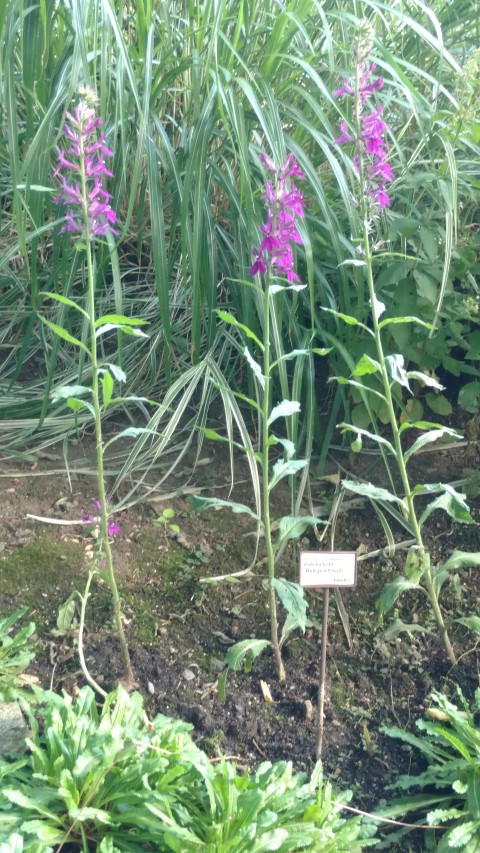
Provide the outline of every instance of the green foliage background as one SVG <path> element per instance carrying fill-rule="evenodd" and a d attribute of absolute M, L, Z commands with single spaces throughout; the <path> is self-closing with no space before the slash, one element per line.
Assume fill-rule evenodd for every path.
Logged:
<path fill-rule="evenodd" d="M 67 236 L 58 234 L 51 175 L 65 112 L 80 85 L 91 85 L 97 92 L 108 144 L 115 152 L 111 190 L 121 224 L 121 237 L 100 248 L 97 277 L 99 309 L 148 319 L 149 340 L 142 344 L 106 339 L 108 358 L 122 364 L 132 391 L 160 400 L 168 388 L 209 354 L 230 384 L 244 384 L 238 341 L 218 323 L 214 309 L 228 304 L 249 328 L 261 330 L 260 307 L 252 290 L 243 286 L 263 215 L 258 151 L 263 150 L 279 162 L 292 150 L 305 173 L 304 189 L 308 208 L 297 266 L 308 289 L 278 302 L 272 340 L 277 354 L 309 343 L 333 346 L 329 363 L 301 358 L 292 377 L 284 365 L 280 391 L 285 398 L 289 382 L 301 395 L 304 416 L 291 424 L 291 439 L 325 452 L 342 406 L 359 427 L 384 414 L 365 407 L 365 395 L 347 397 L 344 385 L 325 392 L 325 381 L 331 373 L 348 375 L 370 343 L 321 308 L 333 308 L 363 319 L 368 312 L 361 269 L 340 264 L 354 255 L 358 230 L 351 165 L 344 151 L 333 144 L 344 105 L 330 96 L 352 64 L 352 49 L 360 21 L 368 18 L 376 33 L 373 53 L 385 82 L 382 95 L 395 176 L 392 207 L 379 221 L 379 242 L 409 258 L 378 260 L 378 291 L 390 314 L 414 314 L 437 325 L 433 336 L 405 325 L 392 326 L 391 352 L 400 352 L 421 368 L 471 380 L 460 392 L 460 402 L 475 415 L 480 395 L 477 279 L 479 170 L 478 2 L 345 0 L 218 0 L 169 2 L 102 0 L 13 0 L 0 6 L 0 194 L 0 426 L 4 448 L 15 453 L 33 439 L 47 441 L 63 433 L 71 420 L 63 405 L 49 402 L 54 386 L 88 381 L 88 369 L 64 341 L 57 340 L 38 320 L 38 311 L 81 337 L 85 332 L 67 307 L 38 296 L 43 289 L 78 299 L 84 288 L 79 256 Z M 431 407 L 448 411 L 449 400 L 430 395 Z"/>

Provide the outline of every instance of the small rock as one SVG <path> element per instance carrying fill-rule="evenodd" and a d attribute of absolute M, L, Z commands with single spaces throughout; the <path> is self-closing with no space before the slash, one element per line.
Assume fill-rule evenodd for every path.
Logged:
<path fill-rule="evenodd" d="M 183 671 L 182 676 L 186 681 L 190 681 L 194 679 L 195 678 L 195 674 L 191 669 L 187 668 Z"/>
<path fill-rule="evenodd" d="M 150 695 L 154 695 L 155 691 L 155 689 L 153 683 L 150 681 L 148 681 L 147 684 L 147 689 Z"/>
<path fill-rule="evenodd" d="M 224 660 L 214 657 L 210 658 L 209 668 L 210 672 L 217 673 L 221 673 L 225 666 Z"/>

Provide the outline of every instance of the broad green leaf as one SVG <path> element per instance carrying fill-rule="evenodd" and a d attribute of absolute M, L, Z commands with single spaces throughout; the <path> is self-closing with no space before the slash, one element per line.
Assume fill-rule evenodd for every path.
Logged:
<path fill-rule="evenodd" d="M 108 367 L 112 375 L 116 381 L 121 382 L 126 382 L 127 376 L 123 369 L 116 365 L 111 363 L 106 363 L 105 366 Z"/>
<path fill-rule="evenodd" d="M 286 539 L 295 539 L 302 535 L 309 526 L 325 525 L 326 521 L 316 517 L 310 516 L 295 517 L 293 516 L 286 516 L 279 519 L 277 523 L 278 527 L 278 538 L 275 544 L 276 551 Z"/>
<path fill-rule="evenodd" d="M 252 517 L 258 522 L 260 522 L 260 518 L 247 506 L 236 502 L 228 501 L 216 498 L 210 498 L 194 496 L 191 496 L 187 499 L 193 508 L 200 511 L 206 508 L 217 507 L 222 507 L 229 508 L 233 513 L 246 514 Z"/>
<path fill-rule="evenodd" d="M 467 628 L 475 634 L 480 637 L 480 617 L 475 615 L 465 617 L 454 620 Z"/>
<path fill-rule="evenodd" d="M 251 355 L 247 347 L 245 347 L 244 351 L 244 355 L 246 359 L 261 387 L 263 390 L 265 387 L 265 378 L 263 374 L 262 369 L 258 363 Z"/>
<path fill-rule="evenodd" d="M 124 315 L 118 314 L 109 314 L 99 317 L 94 324 L 95 329 L 99 329 L 103 325 L 112 325 L 113 329 L 119 326 L 128 326 L 135 327 L 143 325 L 148 325 L 148 321 L 134 318 L 130 318 Z"/>
<path fill-rule="evenodd" d="M 353 376 L 361 376 L 375 373 L 380 371 L 380 366 L 379 362 L 373 359 L 369 355 L 364 354 L 359 360 L 351 374 Z"/>
<path fill-rule="evenodd" d="M 262 353 L 265 348 L 263 343 L 259 339 L 254 332 L 245 325 L 237 320 L 231 313 L 220 310 L 216 310 L 215 312 L 219 319 L 226 323 L 242 330 L 247 337 L 255 342 L 259 348 Z"/>
<path fill-rule="evenodd" d="M 230 647 L 225 657 L 225 668 L 220 676 L 218 680 L 218 693 L 220 701 L 224 702 L 226 697 L 226 681 L 230 670 L 238 671 L 245 663 L 247 668 L 251 668 L 251 662 L 266 648 L 271 645 L 270 641 L 253 638 L 242 641 Z"/>
<path fill-rule="evenodd" d="M 269 446 L 273 445 L 280 444 L 284 447 L 286 460 L 290 460 L 292 458 L 295 452 L 295 446 L 293 442 L 288 439 L 279 437 L 272 434 L 269 437 Z"/>
<path fill-rule="evenodd" d="M 404 357 L 399 354 L 386 356 L 385 361 L 387 371 L 392 381 L 399 383 L 401 386 L 406 387 L 409 392 L 411 391 L 406 371 L 404 367 Z"/>
<path fill-rule="evenodd" d="M 75 397 L 69 397 L 66 401 L 66 405 L 75 413 L 83 409 L 87 409 L 91 414 L 94 419 L 96 413 L 92 404 L 84 400 L 79 399 Z"/>
<path fill-rule="evenodd" d="M 422 526 L 430 515 L 437 509 L 442 509 L 457 522 L 469 524 L 475 524 L 474 520 L 470 514 L 469 508 L 464 499 L 465 495 L 459 493 L 452 487 L 447 484 L 443 484 L 444 493 L 430 503 L 419 518 L 419 525 Z"/>
<path fill-rule="evenodd" d="M 60 294 L 41 291 L 39 295 L 53 300 L 59 302 L 72 308 L 82 314 L 86 318 L 88 319 L 89 314 L 74 301 Z"/>
<path fill-rule="evenodd" d="M 59 400 L 64 400 L 70 397 L 79 397 L 85 394 L 91 394 L 92 390 L 89 386 L 73 385 L 71 386 L 64 386 L 56 388 L 52 393 L 52 402 L 56 402 Z"/>
<path fill-rule="evenodd" d="M 385 585 L 382 590 L 377 602 L 377 607 L 380 613 L 388 612 L 394 604 L 399 596 L 404 592 L 411 589 L 421 590 L 422 588 L 419 584 L 409 581 L 404 576 L 398 576 L 395 580 Z"/>
<path fill-rule="evenodd" d="M 452 430 L 439 423 L 421 420 L 417 420 L 413 422 L 406 422 L 401 424 L 399 431 L 403 432 L 409 429 L 426 430 L 444 430 L 447 434 L 451 434 L 456 438 L 462 439 L 462 435 L 455 430 Z"/>
<path fill-rule="evenodd" d="M 480 552 L 465 552 L 456 550 L 451 555 L 446 562 L 442 564 L 443 568 L 448 571 L 460 569 L 469 569 L 475 566 L 480 566 Z"/>
<path fill-rule="evenodd" d="M 300 356 L 309 355 L 311 351 L 304 349 L 295 349 L 286 354 L 283 355 L 271 364 L 270 368 L 271 370 L 277 365 L 285 361 L 291 360 L 296 358 Z"/>
<path fill-rule="evenodd" d="M 89 348 L 84 343 L 68 333 L 67 331 L 60 326 L 48 320 L 41 315 L 38 315 L 42 323 L 52 330 L 57 336 L 69 343 L 83 350 L 91 360 L 91 354 Z"/>
<path fill-rule="evenodd" d="M 350 258 L 343 261 L 339 264 L 338 263 L 337 268 L 339 268 L 343 266 L 347 266 L 362 267 L 366 266 L 366 262 L 363 260 L 354 258 Z"/>
<path fill-rule="evenodd" d="M 274 578 L 272 582 L 276 592 L 283 606 L 289 615 L 291 615 L 295 621 L 297 627 L 304 633 L 306 629 L 307 613 L 307 602 L 304 596 L 304 589 L 297 583 L 293 583 L 284 579 Z"/>
<path fill-rule="evenodd" d="M 475 415 L 479 413 L 480 407 L 480 382 L 476 381 L 465 383 L 465 385 L 460 389 L 458 397 L 458 404 L 469 413 Z"/>
<path fill-rule="evenodd" d="M 75 594 L 72 594 L 59 608 L 56 623 L 56 630 L 60 635 L 64 635 L 69 631 L 72 626 L 75 614 L 76 608 Z"/>
<path fill-rule="evenodd" d="M 272 477 L 268 486 L 269 490 L 272 490 L 278 483 L 281 479 L 287 476 L 294 475 L 308 464 L 306 460 L 286 460 L 280 459 L 274 464 L 272 471 Z"/>
<path fill-rule="evenodd" d="M 407 580 L 417 584 L 423 575 L 430 567 L 430 557 L 428 553 L 414 546 L 415 547 L 410 548 L 406 557 L 404 569 Z"/>
<path fill-rule="evenodd" d="M 358 494 L 368 497 L 369 499 L 393 502 L 397 503 L 403 507 L 403 503 L 402 499 L 394 495 L 385 489 L 374 485 L 368 482 L 358 482 L 345 479 L 341 481 L 343 488 Z"/>
<path fill-rule="evenodd" d="M 453 412 L 452 406 L 448 398 L 441 394 L 436 394 L 433 392 L 428 392 L 425 397 L 425 400 L 430 409 L 437 414 L 444 415 L 449 415 Z"/>
<path fill-rule="evenodd" d="M 413 445 L 404 452 L 404 458 L 405 462 L 424 446 L 437 440 L 444 435 L 449 435 L 456 438 L 458 437 L 457 431 L 444 427 L 440 427 L 439 429 L 431 430 L 423 434 L 415 441 Z"/>
<path fill-rule="evenodd" d="M 279 418 L 284 418 L 300 412 L 300 402 L 284 400 L 272 408 L 270 415 L 267 422 L 268 427 L 269 425 Z"/>

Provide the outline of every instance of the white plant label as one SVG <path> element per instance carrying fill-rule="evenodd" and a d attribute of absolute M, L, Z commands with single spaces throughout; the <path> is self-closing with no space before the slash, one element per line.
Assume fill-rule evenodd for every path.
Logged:
<path fill-rule="evenodd" d="M 305 588 L 352 587 L 356 585 L 356 552 L 324 551 L 300 551 L 299 585 Z"/>

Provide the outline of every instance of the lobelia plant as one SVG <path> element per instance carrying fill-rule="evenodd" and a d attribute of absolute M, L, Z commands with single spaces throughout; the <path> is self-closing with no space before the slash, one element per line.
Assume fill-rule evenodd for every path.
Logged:
<path fill-rule="evenodd" d="M 81 89 L 81 100 L 71 113 L 67 112 L 63 131 L 68 141 L 68 150 L 60 150 L 53 175 L 60 180 L 60 192 L 54 200 L 65 207 L 65 221 L 61 231 L 73 234 L 77 238 L 76 249 L 84 253 L 86 270 L 86 290 L 84 306 L 60 294 L 45 292 L 41 294 L 73 309 L 81 315 L 87 327 L 87 343 L 75 337 L 62 327 L 40 315 L 40 320 L 57 335 L 86 354 L 91 366 L 91 386 L 77 385 L 58 388 L 53 395 L 56 400 L 63 400 L 75 413 L 85 406 L 93 416 L 95 429 L 98 499 L 94 500 L 95 518 L 90 515 L 83 518 L 97 527 L 97 549 L 82 601 L 79 647 L 80 661 L 86 678 L 99 692 L 104 693 L 89 675 L 84 661 L 81 641 L 87 600 L 93 576 L 101 573 L 100 564 L 104 561 L 106 578 L 111 591 L 115 622 L 122 654 L 124 685 L 130 688 L 135 684 L 123 624 L 120 599 L 113 564 L 111 537 L 120 530 L 110 517 L 111 508 L 106 492 L 104 469 L 104 452 L 108 444 L 126 434 L 137 434 L 140 430 L 124 430 L 105 444 L 102 432 L 102 417 L 110 404 L 118 403 L 120 398 L 114 396 L 114 381 L 125 381 L 125 373 L 117 366 L 100 360 L 98 342 L 101 336 L 114 330 L 133 335 L 147 337 L 139 328 L 145 321 L 111 313 L 96 319 L 95 300 L 95 241 L 110 234 L 119 235 L 114 227 L 118 219 L 110 204 L 111 197 L 104 185 L 104 179 L 113 176 L 104 159 L 113 155 L 106 145 L 104 133 L 100 131 L 102 120 L 95 112 L 96 97 L 89 89 Z"/>
<path fill-rule="evenodd" d="M 198 509 L 207 506 L 228 506 L 235 512 L 245 512 L 254 517 L 264 535 L 267 570 L 267 583 L 270 620 L 270 642 L 256 639 L 245 640 L 231 647 L 226 656 L 226 668 L 219 682 L 219 690 L 223 694 L 228 669 L 238 669 L 244 662 L 248 663 L 268 645 L 272 645 L 279 681 L 286 679 L 280 647 L 295 627 L 306 630 L 306 603 L 301 586 L 275 577 L 275 565 L 276 555 L 288 539 L 297 538 L 311 525 L 324 523 L 314 516 L 286 516 L 273 523 L 270 503 L 272 490 L 284 477 L 293 477 L 308 464 L 307 460 L 294 460 L 295 447 L 292 441 L 274 433 L 271 428 L 274 422 L 300 413 L 300 402 L 287 400 L 273 405 L 273 381 L 275 369 L 281 361 L 307 355 L 307 350 L 295 350 L 273 361 L 271 354 L 271 317 L 274 310 L 273 299 L 289 290 L 298 291 L 304 288 L 295 272 L 292 244 L 302 242 L 296 223 L 297 218 L 303 216 L 303 198 L 293 179 L 303 177 L 293 155 L 289 155 L 279 168 L 262 152 L 260 160 L 270 176 L 265 185 L 262 197 L 266 204 L 267 218 L 261 229 L 263 236 L 249 271 L 255 283 L 245 282 L 255 288 L 262 305 L 263 340 L 228 312 L 217 311 L 218 316 L 225 322 L 238 328 L 245 340 L 244 355 L 253 373 L 257 400 L 242 396 L 259 420 L 260 450 L 254 455 L 262 471 L 262 486 L 261 517 L 244 505 L 212 498 L 194 498 L 193 503 Z M 277 593 L 288 614 L 280 639 L 277 610 Z M 270 448 L 279 445 L 283 448 L 283 457 L 277 460 L 270 471 Z M 261 358 L 260 364 L 250 351 L 247 341 L 254 344 Z M 225 440 L 212 430 L 205 430 L 207 437 L 217 440 Z"/>
<path fill-rule="evenodd" d="M 348 423 L 338 424 L 343 431 L 357 434 L 351 448 L 357 451 L 361 448 L 362 438 L 366 437 L 379 445 L 392 482 L 389 459 L 393 459 L 402 484 L 403 497 L 369 483 L 344 480 L 344 487 L 376 501 L 396 504 L 409 524 L 415 541 L 407 556 L 404 574 L 385 586 L 378 601 L 379 613 L 387 612 L 405 589 L 422 590 L 430 603 L 441 640 L 450 661 L 455 663 L 455 656 L 439 604 L 439 592 L 449 573 L 444 565 L 432 568 L 422 535 L 422 527 L 432 512 L 442 508 L 458 522 L 474 523 L 462 496 L 447 484 L 411 485 L 407 463 L 422 447 L 444 436 L 462 438 L 455 431 L 440 424 L 426 421 L 400 422 L 395 390 L 399 385 L 411 394 L 410 381 L 416 380 L 438 391 L 443 387 L 432 377 L 419 371 L 406 369 L 402 355 L 385 355 L 382 333 L 390 324 L 409 323 L 432 329 L 431 325 L 414 316 L 380 318 L 385 307 L 376 296 L 373 264 L 378 257 L 388 257 L 389 253 L 377 253 L 372 243 L 372 235 L 377 227 L 380 210 L 390 207 L 391 201 L 387 189 L 394 177 L 388 158 L 388 150 L 385 138 L 387 127 L 382 118 L 382 105 L 371 106 L 368 98 L 381 90 L 384 80 L 380 77 L 374 78 L 375 64 L 370 61 L 371 33 L 362 33 L 355 54 L 355 76 L 333 93 L 334 97 L 348 96 L 352 101 L 352 125 L 343 120 L 340 124 L 341 134 L 335 141 L 336 145 L 353 145 L 353 171 L 355 179 L 354 204 L 358 210 L 359 222 L 358 257 L 344 263 L 363 268 L 369 296 L 371 324 L 364 323 L 357 318 L 333 312 L 343 321 L 356 326 L 373 339 L 376 358 L 363 354 L 349 377 L 333 377 L 337 382 L 361 388 L 366 393 L 381 399 L 386 407 L 392 440 Z M 418 514 L 415 504 L 417 496 L 439 494 Z M 412 429 L 422 432 L 409 448 L 403 445 L 405 434 Z M 377 387 L 372 387 L 363 380 L 367 376 L 374 379 Z"/>

